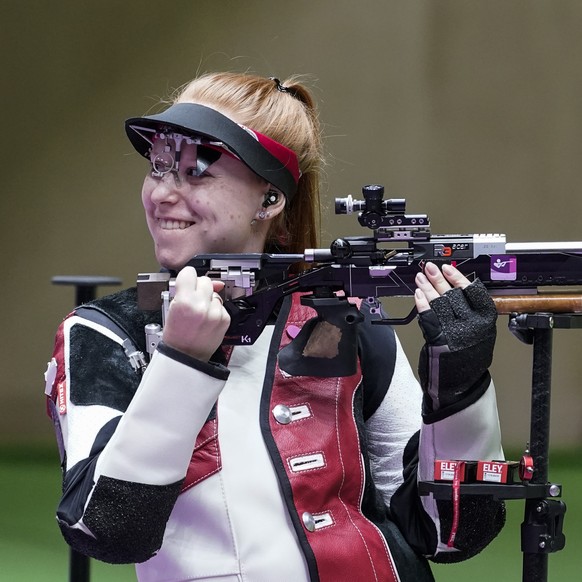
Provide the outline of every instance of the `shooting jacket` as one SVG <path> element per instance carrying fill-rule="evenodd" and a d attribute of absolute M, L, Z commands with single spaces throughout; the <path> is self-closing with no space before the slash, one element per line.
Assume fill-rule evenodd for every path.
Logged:
<path fill-rule="evenodd" d="M 145 352 L 144 324 L 159 322 L 159 313 L 138 311 L 135 288 L 95 301 L 118 324 L 115 328 L 73 313 L 60 326 L 46 377 L 47 406 L 57 429 L 64 471 L 63 494 L 56 516 L 66 541 L 82 553 L 112 563 L 135 563 L 140 582 L 206 580 L 214 582 L 395 580 L 420 582 L 433 580 L 426 558 L 438 561 L 458 561 L 478 553 L 502 528 L 505 510 L 500 502 L 478 497 L 463 500 L 454 547 L 447 547 L 452 521 L 452 504 L 417 494 L 418 480 L 432 480 L 434 459 L 502 459 L 494 389 L 491 384 L 477 400 L 473 398 L 436 422 L 425 424 L 421 416 L 421 391 L 391 327 L 370 325 L 372 317 L 365 303 L 361 308 L 366 321 L 359 325 L 359 361 L 354 375 L 322 378 L 289 374 L 280 364 L 279 355 L 314 312 L 299 304 L 298 295 L 285 299 L 274 325 L 268 325 L 255 344 L 220 350 L 212 363 L 202 363 L 161 344 L 142 377 L 133 370 L 122 347 L 125 332 Z"/>

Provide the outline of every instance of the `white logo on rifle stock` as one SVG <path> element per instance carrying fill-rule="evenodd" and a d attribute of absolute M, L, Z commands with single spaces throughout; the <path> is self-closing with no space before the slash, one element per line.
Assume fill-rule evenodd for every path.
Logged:
<path fill-rule="evenodd" d="M 509 260 L 503 261 L 501 259 L 497 258 L 495 262 L 493 264 L 494 267 L 498 268 L 502 268 L 506 266 L 510 261 Z"/>

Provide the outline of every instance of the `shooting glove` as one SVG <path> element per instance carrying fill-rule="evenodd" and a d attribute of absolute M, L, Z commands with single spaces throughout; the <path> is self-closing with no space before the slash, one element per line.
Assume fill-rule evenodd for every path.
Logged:
<path fill-rule="evenodd" d="M 425 394 L 423 408 L 426 422 L 433 422 L 469 405 L 484 393 L 490 382 L 489 367 L 492 361 L 493 351 L 496 335 L 496 324 L 497 314 L 495 306 L 483 284 L 477 280 L 464 289 L 454 288 L 430 302 L 431 309 L 418 315 L 418 320 L 426 342 L 421 351 L 419 363 L 419 378 Z"/>

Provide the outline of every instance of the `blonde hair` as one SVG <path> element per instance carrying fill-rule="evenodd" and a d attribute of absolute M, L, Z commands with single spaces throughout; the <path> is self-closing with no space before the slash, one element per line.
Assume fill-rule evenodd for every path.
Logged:
<path fill-rule="evenodd" d="M 289 78 L 279 85 L 276 80 L 251 74 L 220 72 L 202 75 L 184 86 L 174 99 L 174 103 L 191 102 L 208 106 L 218 110 L 238 123 L 264 134 L 294 151 L 298 158 L 301 175 L 298 185 L 298 189 L 291 202 L 287 201 L 286 209 L 274 220 L 266 242 L 265 252 L 283 251 L 290 253 L 301 253 L 307 248 L 314 248 L 318 246 L 321 222 L 319 193 L 322 158 L 321 133 L 316 107 L 310 92 L 298 77 Z"/>

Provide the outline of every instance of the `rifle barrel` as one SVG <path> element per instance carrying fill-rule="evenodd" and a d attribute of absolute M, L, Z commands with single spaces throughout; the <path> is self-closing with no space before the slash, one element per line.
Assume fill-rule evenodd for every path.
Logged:
<path fill-rule="evenodd" d="M 563 241 L 561 242 L 532 242 L 510 243 L 506 243 L 505 248 L 506 254 L 517 253 L 557 253 L 561 252 L 568 253 L 582 254 L 582 241 Z"/>

